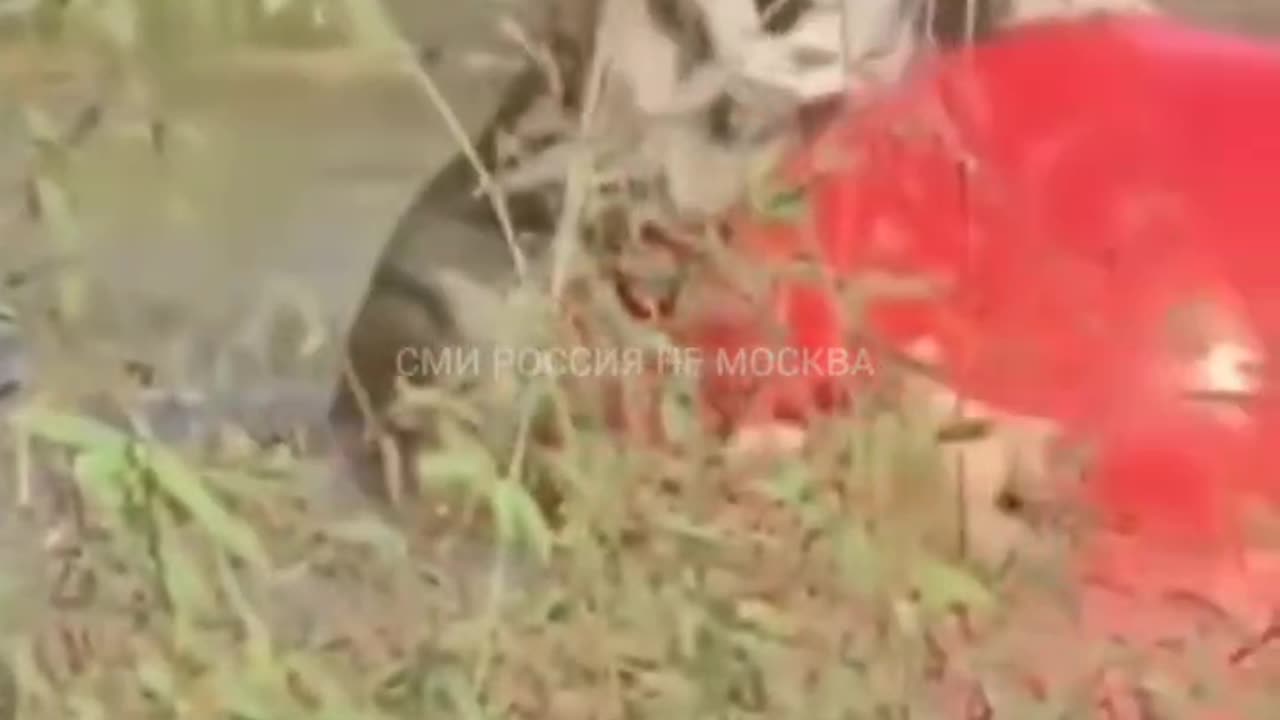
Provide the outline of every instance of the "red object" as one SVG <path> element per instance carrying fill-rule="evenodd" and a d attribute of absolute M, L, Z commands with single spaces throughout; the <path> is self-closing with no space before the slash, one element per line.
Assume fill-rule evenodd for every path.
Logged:
<path fill-rule="evenodd" d="M 1042 23 L 1021 28 L 989 42 L 924 61 L 902 84 L 859 102 L 788 160 L 781 175 L 806 192 L 810 218 L 798 223 L 764 220 L 743 209 L 733 219 L 737 240 L 748 258 L 775 266 L 804 254 L 819 257 L 822 279 L 803 285 L 780 281 L 772 296 L 774 315 L 789 328 L 784 342 L 816 350 L 846 348 L 850 327 L 833 290 L 840 279 L 875 270 L 930 278 L 945 290 L 932 298 L 878 302 L 868 312 L 868 329 L 904 351 L 925 336 L 937 343 L 944 373 L 959 391 L 1007 410 L 1056 419 L 1070 432 L 1092 436 L 1101 454 L 1089 491 L 1112 526 L 1165 542 L 1211 549 L 1232 546 L 1243 536 L 1242 509 L 1259 497 L 1280 495 L 1272 447 L 1280 432 L 1265 373 L 1258 400 L 1240 424 L 1229 424 L 1183 399 L 1195 343 L 1210 343 L 1220 323 L 1176 319 L 1199 302 L 1238 324 L 1235 340 L 1264 347 L 1280 333 L 1280 47 L 1151 17 L 1137 16 Z M 801 415 L 833 403 L 831 373 L 766 378 L 763 403 L 747 405 L 736 379 L 712 374 L 707 385 L 713 404 L 734 408 L 750 421 L 771 415 Z M 708 347 L 740 347 L 762 342 L 760 308 L 709 309 L 701 335 Z"/>
<path fill-rule="evenodd" d="M 1049 23 L 1023 28 L 999 40 L 928 62 L 902 86 L 854 110 L 794 157 L 785 174 L 809 190 L 813 228 L 740 224 L 747 241 L 776 258 L 809 249 L 815 237 L 828 269 L 837 277 L 873 269 L 927 275 L 953 288 L 935 301 L 881 303 L 872 311 L 873 328 L 902 346 L 926 334 L 938 341 L 957 388 L 1011 410 L 1076 420 L 1097 414 L 1100 402 L 1131 402 L 1134 386 L 1152 383 L 1151 368 L 1164 364 L 1162 316 L 1199 293 L 1249 308 L 1254 324 L 1277 323 L 1266 311 L 1280 291 L 1280 201 L 1280 49 L 1144 17 Z M 839 334 L 810 320 L 795 331 L 825 337 Z"/>

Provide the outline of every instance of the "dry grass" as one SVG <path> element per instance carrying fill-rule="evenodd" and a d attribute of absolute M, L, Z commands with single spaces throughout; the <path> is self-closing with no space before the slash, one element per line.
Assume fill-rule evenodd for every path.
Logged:
<path fill-rule="evenodd" d="M 329 459 L 261 449 L 233 439 L 199 451 L 167 447 L 34 400 L 12 415 L 5 436 L 13 494 L 0 524 L 0 609 L 24 718 L 533 718 L 994 718 L 1189 717 L 1189 706 L 1217 707 L 1220 686 L 1257 705 L 1242 717 L 1270 717 L 1280 671 L 1254 630 L 1193 603 L 1177 608 L 1184 637 L 1123 644 L 1079 624 L 1082 605 L 1126 600 L 1073 584 L 1067 531 L 996 507 L 1017 456 L 1043 457 L 1053 429 L 985 409 L 991 430 L 968 442 L 939 443 L 939 430 L 955 425 L 944 390 L 885 362 L 883 400 L 811 429 L 726 451 L 694 417 L 688 377 L 631 378 L 654 402 L 669 442 L 652 442 L 618 432 L 605 415 L 601 383 L 523 378 L 499 397 L 417 395 L 409 403 L 447 405 L 442 447 L 418 459 L 428 486 L 392 511 L 370 507 L 335 488 Z M 672 223 L 672 206 L 636 200 L 605 181 L 639 166 L 651 185 L 673 168 L 655 148 L 671 137 L 652 130 L 630 158 L 599 157 L 614 123 L 635 129 L 602 72 L 587 77 L 593 99 L 571 125 L 601 143 L 574 147 L 555 269 L 557 287 L 583 322 L 570 332 L 561 316 L 533 311 L 527 332 L 547 344 L 592 340 L 624 346 L 663 340 L 622 314 L 603 288 L 581 240 L 612 226 L 606 210 Z M 1071 508 L 1056 488 L 1039 486 L 1041 510 Z"/>

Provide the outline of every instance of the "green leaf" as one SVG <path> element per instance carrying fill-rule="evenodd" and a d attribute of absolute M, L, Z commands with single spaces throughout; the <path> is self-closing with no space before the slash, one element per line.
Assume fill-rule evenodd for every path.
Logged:
<path fill-rule="evenodd" d="M 748 203 L 753 212 L 768 220 L 783 222 L 796 222 L 805 218 L 809 211 L 806 188 L 798 186 L 788 186 L 780 180 L 778 171 L 781 160 L 778 149 L 764 154 L 754 162 L 747 184 Z"/>
<path fill-rule="evenodd" d="M 807 500 L 814 490 L 809 465 L 803 461 L 781 462 L 773 479 L 761 485 L 761 492 L 771 499 L 793 507 L 803 507 L 807 505 Z"/>
<path fill-rule="evenodd" d="M 15 416 L 14 422 L 32 435 L 75 450 L 125 453 L 130 440 L 125 433 L 104 423 L 84 417 L 26 407 Z"/>
<path fill-rule="evenodd" d="M 971 573 L 954 564 L 935 559 L 924 559 L 916 565 L 914 576 L 915 585 L 920 594 L 922 604 L 925 609 L 933 612 L 946 611 L 958 606 L 982 612 L 991 610 L 996 604 L 995 596 L 990 589 Z"/>
<path fill-rule="evenodd" d="M 418 458 L 417 467 L 423 483 L 428 486 L 442 489 L 461 488 L 472 490 L 487 488 L 500 477 L 501 473 L 491 453 L 478 443 L 460 436 L 440 449 L 424 453 Z"/>
<path fill-rule="evenodd" d="M 214 609 L 214 593 L 207 577 L 208 568 L 192 550 L 188 543 L 169 522 L 170 527 L 165 528 L 165 542 L 161 544 L 160 550 L 164 558 L 165 585 L 179 616 L 198 616 Z"/>
<path fill-rule="evenodd" d="M 516 544 L 526 540 L 534 551 L 538 559 L 545 562 L 550 558 L 553 541 L 553 537 L 540 508 L 524 486 L 514 482 L 505 481 L 497 484 L 491 496 L 491 504 L 497 525 L 500 540 L 505 543 Z"/>
<path fill-rule="evenodd" d="M 759 212 L 767 219 L 784 222 L 797 222 L 805 218 L 809 211 L 809 207 L 805 191 L 801 188 L 793 188 L 774 192 L 766 200 Z"/>
<path fill-rule="evenodd" d="M 127 473 L 132 471 L 127 451 L 124 447 L 101 447 L 81 452 L 76 457 L 73 464 L 73 475 L 80 487 L 102 507 L 114 511 L 119 511 L 125 504 L 125 494 L 124 481 Z"/>
<path fill-rule="evenodd" d="M 231 514 L 209 490 L 203 479 L 175 454 L 162 448 L 151 447 L 147 453 L 146 464 L 152 471 L 157 485 L 191 514 L 210 537 L 228 551 L 260 570 L 268 570 L 271 564 L 267 553 L 258 535 L 250 525 Z"/>

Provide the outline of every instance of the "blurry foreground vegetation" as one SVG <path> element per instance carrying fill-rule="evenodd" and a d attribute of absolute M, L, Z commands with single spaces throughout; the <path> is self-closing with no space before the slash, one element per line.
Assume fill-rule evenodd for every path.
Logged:
<path fill-rule="evenodd" d="M 1117 673 L 1144 688 L 1144 701 L 1179 718 L 1181 708 L 1214 698 L 1212 676 L 1194 684 L 1181 675 L 1197 664 L 1194 648 L 1145 665 L 1120 648 L 1085 646 L 1074 629 L 1073 595 L 1052 565 L 983 566 L 965 553 L 962 505 L 943 483 L 938 447 L 907 406 L 865 411 L 818 427 L 804 457 L 782 460 L 729 456 L 695 429 L 682 381 L 673 377 L 664 390 L 664 420 L 680 430 L 680 446 L 660 450 L 626 442 L 557 386 L 523 387 L 516 412 L 484 419 L 492 442 L 482 443 L 460 427 L 442 450 L 421 459 L 434 481 L 423 504 L 392 515 L 318 492 L 319 462 L 237 443 L 202 454 L 161 446 L 56 408 L 28 406 L 15 411 L 7 428 L 0 613 L 24 718 L 285 720 L 289 718 L 583 718 L 1096 718 L 1099 683 Z M 139 83 L 189 54 L 253 44 L 299 48 L 344 44 L 396 49 L 389 21 L 369 0 L 111 0 L 27 3 L 5 0 L 4 38 L 83 46 Z M 528 441 L 534 415 L 559 420 L 566 438 L 555 450 Z M 542 517 L 532 489 L 550 484 L 564 499 L 555 518 Z M 445 499 L 458 509 L 447 529 L 434 511 Z M 51 494 L 50 512 L 35 513 L 25 502 Z"/>

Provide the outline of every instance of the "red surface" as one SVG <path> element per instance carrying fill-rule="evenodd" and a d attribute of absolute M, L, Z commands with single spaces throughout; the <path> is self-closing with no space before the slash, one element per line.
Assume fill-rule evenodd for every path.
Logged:
<path fill-rule="evenodd" d="M 806 248 L 816 236 L 828 268 L 838 276 L 872 268 L 927 274 L 950 283 L 953 291 L 937 302 L 882 304 L 874 311 L 874 328 L 901 344 L 926 333 L 941 341 L 956 386 L 1012 410 L 1076 420 L 1121 395 L 1130 403 L 1134 384 L 1148 385 L 1162 358 L 1161 319 L 1172 305 L 1200 290 L 1227 302 L 1245 301 L 1255 323 L 1277 323 L 1266 315 L 1269 295 L 1280 293 L 1280 244 L 1272 237 L 1280 218 L 1280 51 L 1151 19 L 1130 18 L 1032 26 L 964 54 L 945 55 L 921 69 L 905 86 L 842 121 L 794 158 L 788 174 L 809 186 L 813 228 L 742 226 L 749 240 L 775 258 Z M 837 332 L 811 318 L 796 326 L 805 336 L 830 337 Z"/>
<path fill-rule="evenodd" d="M 1112 529 L 1192 551 L 1235 553 L 1245 534 L 1243 513 L 1280 487 L 1273 458 L 1280 435 L 1280 414 L 1265 397 L 1235 426 L 1186 403 L 1167 324 L 1172 309 L 1201 297 L 1240 317 L 1263 342 L 1280 335 L 1280 48 L 1138 16 L 1028 26 L 965 52 L 943 55 L 923 64 L 901 85 L 852 109 L 790 158 L 783 175 L 806 188 L 811 217 L 802 223 L 766 222 L 744 211 L 734 219 L 738 242 L 750 258 L 767 265 L 816 252 L 825 278 L 807 286 L 780 283 L 771 310 L 790 330 L 783 342 L 816 349 L 844 346 L 850 329 L 831 289 L 839 278 L 875 269 L 929 276 L 950 289 L 936 299 L 878 303 L 869 314 L 870 330 L 901 348 L 926 335 L 942 346 L 944 372 L 961 392 L 1009 410 L 1052 418 L 1098 442 L 1100 462 L 1087 487 Z M 798 416 L 833 404 L 832 379 L 817 375 L 766 378 L 757 397 L 745 392 L 744 379 L 711 375 L 707 382 L 714 406 L 749 422 L 764 416 Z M 710 348 L 762 344 L 766 312 L 732 304 L 707 310 L 702 338 Z"/>

